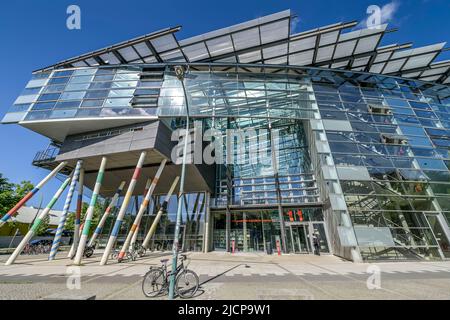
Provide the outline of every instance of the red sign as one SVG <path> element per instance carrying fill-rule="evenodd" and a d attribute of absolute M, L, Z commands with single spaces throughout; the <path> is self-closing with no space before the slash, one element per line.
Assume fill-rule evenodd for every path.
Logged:
<path fill-rule="evenodd" d="M 290 210 L 288 213 L 289 217 L 289 221 L 292 222 L 294 221 L 293 214 L 294 213 Z"/>
<path fill-rule="evenodd" d="M 278 240 L 276 240 L 276 245 L 278 254 L 280 257 L 281 254 L 280 241 Z"/>
<path fill-rule="evenodd" d="M 300 208 L 297 212 L 297 213 L 299 217 L 300 221 L 303 221 L 303 214 L 301 209 Z"/>

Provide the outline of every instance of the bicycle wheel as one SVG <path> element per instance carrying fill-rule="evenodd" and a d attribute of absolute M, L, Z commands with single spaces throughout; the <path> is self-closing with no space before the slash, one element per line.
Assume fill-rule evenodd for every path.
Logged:
<path fill-rule="evenodd" d="M 126 255 L 126 259 L 129 261 L 135 261 L 136 259 L 136 254 L 133 252 L 127 252 Z"/>
<path fill-rule="evenodd" d="M 143 247 L 141 246 L 139 247 L 137 252 L 139 257 L 144 257 L 146 252 L 146 249 Z"/>
<path fill-rule="evenodd" d="M 142 290 L 143 292 L 146 297 L 155 297 L 161 294 L 164 289 L 165 289 L 166 285 L 166 280 L 165 282 L 163 271 L 160 269 L 155 269 L 148 271 L 145 275 L 142 284 Z"/>
<path fill-rule="evenodd" d="M 190 298 L 195 295 L 198 289 L 199 285 L 199 279 L 196 273 L 191 270 L 184 270 L 177 276 L 176 283 L 176 291 L 178 295 L 182 298 Z"/>
<path fill-rule="evenodd" d="M 92 247 L 86 247 L 85 252 L 84 250 L 84 254 L 86 258 L 90 258 L 93 255 L 94 251 Z"/>

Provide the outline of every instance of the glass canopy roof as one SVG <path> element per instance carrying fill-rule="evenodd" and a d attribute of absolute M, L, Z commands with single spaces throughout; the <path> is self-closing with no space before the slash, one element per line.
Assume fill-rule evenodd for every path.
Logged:
<path fill-rule="evenodd" d="M 104 65 L 176 62 L 206 62 L 251 63 L 282 65 L 308 66 L 369 72 L 417 79 L 445 84 L 450 84 L 450 60 L 434 62 L 439 53 L 445 50 L 445 42 L 412 49 L 412 43 L 379 47 L 384 35 L 395 30 L 388 30 L 386 25 L 382 25 L 377 28 L 347 31 L 357 25 L 356 21 L 344 23 L 338 23 L 295 34 L 291 32 L 291 22 L 292 14 L 290 10 L 284 11 L 179 41 L 175 35 L 182 27 L 168 28 L 76 57 L 36 71 L 38 72 L 56 68 L 82 67 Z"/>

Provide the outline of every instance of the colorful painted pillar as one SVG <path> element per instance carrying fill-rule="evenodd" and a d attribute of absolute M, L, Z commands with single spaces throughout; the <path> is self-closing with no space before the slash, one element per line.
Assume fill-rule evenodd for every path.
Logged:
<path fill-rule="evenodd" d="M 11 209 L 0 219 L 0 228 L 14 215 L 15 215 L 20 208 L 25 205 L 27 201 L 31 199 L 42 187 L 62 169 L 67 163 L 68 162 L 62 162 L 43 179 L 26 195 Z"/>
<path fill-rule="evenodd" d="M 161 206 L 156 216 L 148 233 L 143 243 L 143 247 L 147 249 L 150 241 L 155 232 L 160 219 L 162 215 L 167 208 L 168 203 L 180 178 L 181 177 L 177 176 L 172 184 L 172 185 Z"/>
<path fill-rule="evenodd" d="M 93 192 L 89 206 L 87 210 L 85 219 L 84 224 L 83 231 L 80 237 L 78 246 L 74 261 L 74 264 L 80 265 L 82 260 L 90 228 L 94 211 L 94 209 L 100 190 L 104 176 L 105 169 L 107 161 L 107 157 L 102 157 L 99 171 L 97 177 Z"/>
<path fill-rule="evenodd" d="M 107 219 L 112 211 L 117 205 L 120 195 L 121 194 L 126 183 L 126 181 L 122 181 L 108 206 L 100 220 L 88 244 L 88 246 L 92 246 L 95 242 L 96 238 L 100 235 L 103 229 L 105 223 Z"/>
<path fill-rule="evenodd" d="M 75 255 L 78 245 L 80 237 L 80 230 L 82 205 L 82 201 L 84 184 L 84 170 L 85 169 L 81 168 L 79 177 L 78 188 L 77 202 L 75 218 L 74 229 L 74 238 L 73 243 L 68 255 L 68 258 L 73 259 Z"/>
<path fill-rule="evenodd" d="M 138 222 L 137 223 L 137 227 L 136 232 L 133 233 L 133 236 L 130 243 L 131 248 L 133 248 L 138 236 L 140 224 L 142 219 L 142 215 Z M 152 179 L 149 178 L 146 183 L 146 184 L 143 195 L 144 199 L 149 190 L 152 182 Z M 148 202 L 147 204 L 147 209 L 148 207 Z M 144 214 L 145 212 L 147 210 L 144 210 Z"/>
<path fill-rule="evenodd" d="M 57 228 L 48 259 L 51 261 L 55 258 L 57 252 L 61 241 L 62 234 L 64 230 L 68 212 L 71 204 L 76 185 L 78 180 L 81 167 L 83 163 L 83 160 L 78 160 L 76 166 L 74 170 L 72 179 L 70 184 L 69 189 L 65 202 L 58 226 Z"/>
<path fill-rule="evenodd" d="M 129 186 L 118 214 L 112 231 L 106 247 L 101 260 L 100 265 L 104 265 L 107 263 L 109 255 L 114 246 L 122 224 L 124 216 L 135 188 L 138 179 L 141 173 L 142 168 L 147 152 L 143 151 L 140 156 L 136 167 L 131 180 Z"/>
<path fill-rule="evenodd" d="M 142 217 L 147 207 L 151 197 L 155 189 L 167 161 L 165 158 L 161 163 L 151 184 L 151 185 L 146 194 L 138 212 L 135 218 L 135 220 L 128 234 L 124 244 L 119 254 L 118 259 L 119 261 L 123 260 L 124 256 L 127 251 L 132 239 L 134 234 L 137 234 L 139 224 Z"/>
<path fill-rule="evenodd" d="M 71 177 L 68 177 L 63 183 L 54 195 L 53 197 L 46 207 L 39 215 L 36 219 L 31 228 L 22 240 L 11 256 L 10 256 L 5 265 L 10 265 L 14 263 L 16 259 L 20 254 L 25 246 L 31 239 L 35 235 L 38 228 L 41 224 L 43 220 L 48 214 L 63 192 L 71 180 Z"/>

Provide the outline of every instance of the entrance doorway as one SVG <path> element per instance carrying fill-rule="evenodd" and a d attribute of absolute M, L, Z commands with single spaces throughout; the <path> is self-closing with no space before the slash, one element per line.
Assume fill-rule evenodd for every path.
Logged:
<path fill-rule="evenodd" d="M 291 240 L 291 244 L 292 252 L 295 253 L 311 253 L 312 251 L 311 243 L 309 241 L 309 230 L 308 225 L 296 225 L 288 227 L 290 228 Z"/>
<path fill-rule="evenodd" d="M 324 223 L 322 222 L 296 222 L 288 224 L 288 228 L 289 232 L 288 237 L 288 242 L 289 240 L 291 245 L 290 248 L 292 253 L 305 254 L 313 254 L 314 252 L 313 233 L 319 238 L 320 249 L 320 253 L 329 253 L 329 249 Z"/>
<path fill-rule="evenodd" d="M 275 252 L 277 247 L 277 242 L 281 240 L 281 233 L 278 210 L 272 209 L 262 210 L 253 209 L 255 210 L 231 210 L 229 235 L 230 247 L 234 246 L 236 252 Z M 285 240 L 288 251 L 292 253 L 300 253 L 311 254 L 314 252 L 313 239 L 313 233 L 319 234 L 320 253 L 330 253 L 325 224 L 324 224 L 322 212 L 320 208 L 284 209 Z M 222 211 L 212 213 L 213 225 L 213 246 L 214 250 L 225 250 L 227 246 L 226 221 L 226 212 Z"/>

